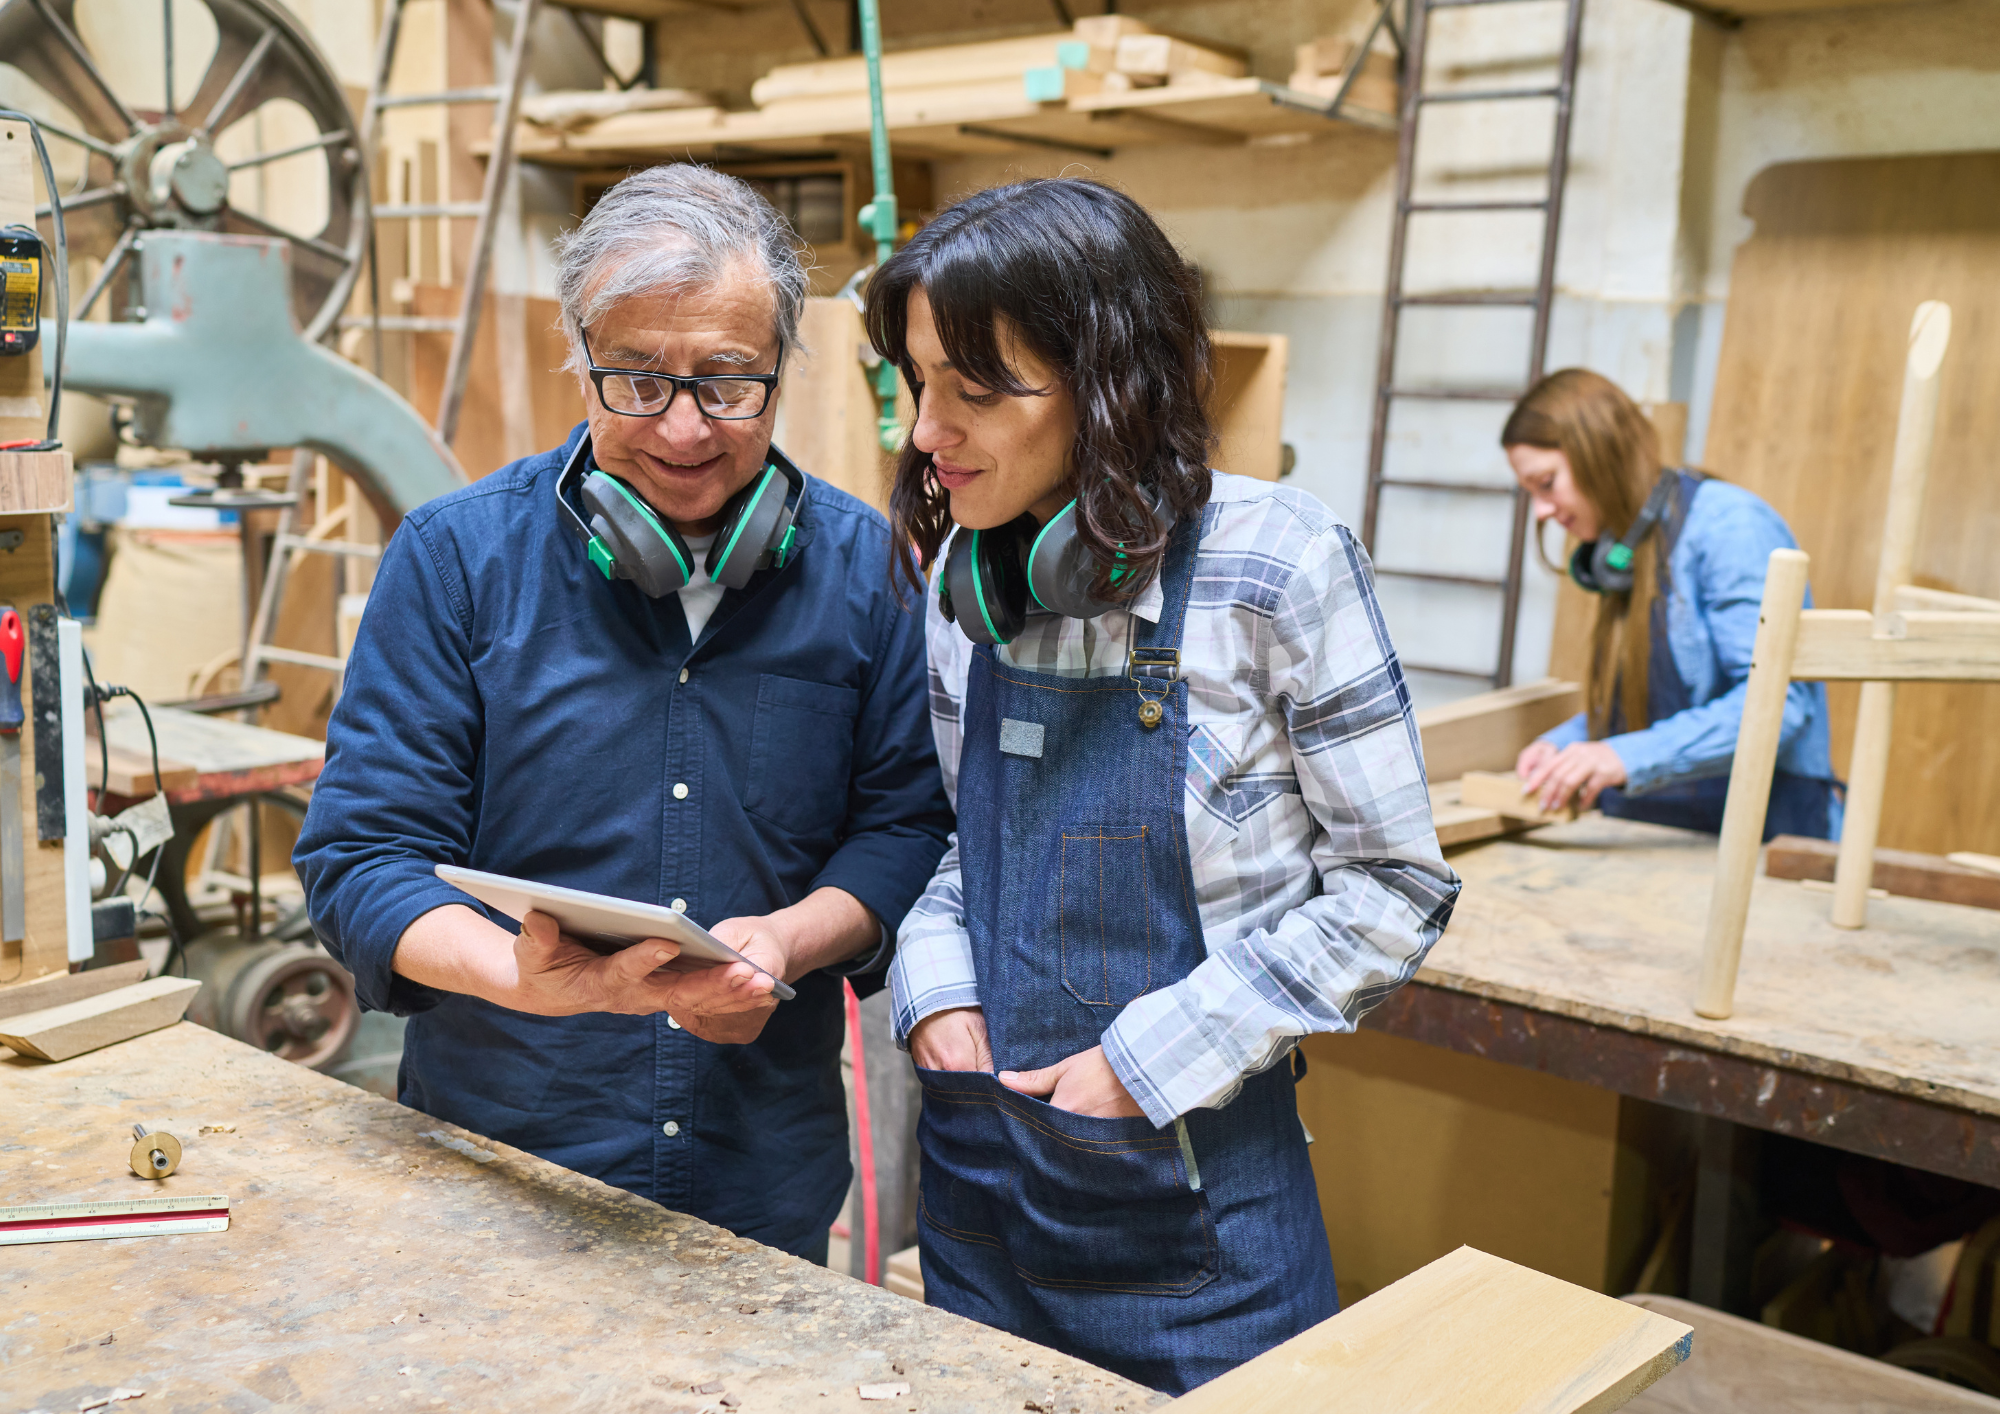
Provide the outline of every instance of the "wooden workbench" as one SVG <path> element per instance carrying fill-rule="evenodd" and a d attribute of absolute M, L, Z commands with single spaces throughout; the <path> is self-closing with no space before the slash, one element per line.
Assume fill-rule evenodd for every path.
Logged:
<path fill-rule="evenodd" d="M 1692 1007 L 1715 854 L 1715 837 L 1592 815 L 1575 823 L 1471 846 L 1450 856 L 1466 887 L 1449 928 L 1415 979 L 1364 1023 L 1382 1031 L 1549 1073 L 1643 1099 L 1991 1185 L 2000 1184 L 2000 913 L 1900 897 L 1871 900 L 1867 929 L 1844 932 L 1828 923 L 1830 895 L 1792 881 L 1756 880 L 1734 1016 L 1722 1022 L 1698 1017 Z"/>
<path fill-rule="evenodd" d="M 1064 1410 L 1064 1414 L 1133 1414 L 1166 1398 L 1083 1363 L 817 1267 L 185 1023 L 59 1065 L 0 1058 L 0 1204 L 149 1196 L 163 1191 L 230 1196 L 233 1222 L 225 1233 L 0 1247 L 7 1316 L 0 1323 L 0 1409 L 70 1411 L 117 1388 L 146 1390 L 144 1401 L 109 1409 L 575 1409 L 717 1414 Z M 187 1147 L 179 1172 L 158 1184 L 134 1177 L 125 1165 L 135 1121 L 175 1133 Z M 861 1402 L 858 1386 L 906 1380 L 907 1398 Z"/>

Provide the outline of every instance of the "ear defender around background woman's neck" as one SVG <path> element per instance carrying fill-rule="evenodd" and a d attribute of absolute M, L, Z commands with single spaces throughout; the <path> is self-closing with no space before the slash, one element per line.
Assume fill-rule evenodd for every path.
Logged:
<path fill-rule="evenodd" d="M 1599 538 L 1578 545 L 1571 558 L 1569 569 L 1572 580 L 1586 591 L 1602 594 L 1630 592 L 1634 581 L 1634 562 L 1637 549 L 1664 516 L 1675 489 L 1678 473 L 1672 469 L 1664 469 L 1639 514 L 1623 537 L 1613 538 L 1600 534 Z"/>

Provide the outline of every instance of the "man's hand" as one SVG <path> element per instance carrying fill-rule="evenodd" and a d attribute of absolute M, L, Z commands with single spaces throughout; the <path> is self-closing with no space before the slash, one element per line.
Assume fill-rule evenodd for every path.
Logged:
<path fill-rule="evenodd" d="M 991 1073 L 993 1067 L 988 1034 L 982 1010 L 977 1007 L 945 1009 L 927 1016 L 912 1029 L 909 1039 L 909 1051 L 916 1065 L 925 1069 L 944 1071 L 975 1071 Z"/>
<path fill-rule="evenodd" d="M 1523 792 L 1538 794 L 1541 808 L 1546 811 L 1557 810 L 1574 795 L 1582 809 L 1592 809 L 1603 789 L 1626 784 L 1627 772 L 1615 750 L 1605 741 L 1574 743 L 1541 759 L 1533 768 L 1519 771 Z M 1520 757 L 1524 763 L 1532 746 Z"/>
<path fill-rule="evenodd" d="M 513 951 L 517 977 L 508 994 L 488 998 L 513 1010 L 544 1016 L 560 1016 L 594 1012 L 649 1016 L 669 1008 L 664 983 L 669 975 L 655 972 L 679 954 L 679 945 L 663 939 L 649 939 L 607 956 L 601 956 L 560 932 L 554 918 L 530 911 L 514 941 Z"/>
<path fill-rule="evenodd" d="M 711 964 L 697 959 L 681 959 L 663 975 L 661 985 L 668 998 L 667 1011 L 683 1028 L 707 1041 L 728 1044 L 745 1044 L 756 1039 L 778 1004 L 772 993 L 772 977 L 788 981 L 796 942 L 777 914 L 765 917 L 740 917 L 720 921 L 708 931 L 758 965 L 756 969 L 744 963 Z"/>
<path fill-rule="evenodd" d="M 1002 1084 L 1021 1093 L 1044 1098 L 1053 1107 L 1079 1114 L 1106 1117 L 1134 1117 L 1145 1113 L 1133 1099 L 1109 1063 L 1101 1045 L 1069 1057 L 1049 1067 L 1031 1072 L 1000 1071 L 998 1078 Z"/>

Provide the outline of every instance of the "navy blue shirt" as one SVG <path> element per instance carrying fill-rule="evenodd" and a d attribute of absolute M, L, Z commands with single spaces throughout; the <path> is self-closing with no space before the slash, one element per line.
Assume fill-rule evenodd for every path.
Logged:
<path fill-rule="evenodd" d="M 354 976 L 363 1006 L 409 1016 L 399 1090 L 403 1103 L 768 1244 L 799 1251 L 818 1242 L 835 1216 L 851 1177 L 839 1060 L 843 1031 L 842 979 L 823 970 L 799 979 L 751 1045 L 712 1045 L 656 1016 L 536 1017 L 417 984 L 390 970 L 400 935 L 430 909 L 473 901 L 433 875 L 434 864 L 449 863 L 670 906 L 678 898 L 698 923 L 769 913 L 829 884 L 855 895 L 892 932 L 933 875 L 951 827 L 928 714 L 921 604 L 891 586 L 889 528 L 877 512 L 824 482 L 808 479 L 796 554 L 725 596 L 692 644 L 680 604 L 597 574 L 555 503 L 555 480 L 582 427 L 561 450 L 522 460 L 407 515 L 386 548 L 328 733 L 327 758 L 294 856 L 320 937 Z"/>

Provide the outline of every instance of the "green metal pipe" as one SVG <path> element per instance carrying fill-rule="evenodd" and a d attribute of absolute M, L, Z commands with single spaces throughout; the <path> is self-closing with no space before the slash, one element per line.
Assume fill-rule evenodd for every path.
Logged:
<path fill-rule="evenodd" d="M 874 198 L 858 212 L 860 223 L 875 237 L 877 269 L 892 256 L 898 224 L 898 206 L 893 187 L 893 171 L 885 113 L 881 65 L 881 34 L 879 0 L 859 0 L 859 17 L 863 50 L 869 86 L 871 115 L 871 149 L 874 183 Z M 872 372 L 878 401 L 878 440 L 884 451 L 899 450 L 904 433 L 895 416 L 898 371 L 885 360 Z"/>

